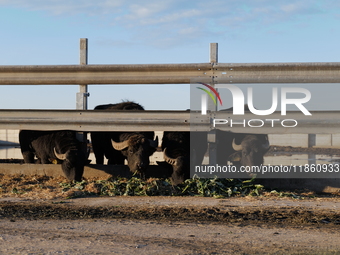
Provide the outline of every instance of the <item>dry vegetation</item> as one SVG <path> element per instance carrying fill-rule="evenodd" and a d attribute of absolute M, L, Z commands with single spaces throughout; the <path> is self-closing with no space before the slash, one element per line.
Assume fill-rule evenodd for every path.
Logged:
<path fill-rule="evenodd" d="M 45 176 L 11 175 L 0 174 L 0 197 L 15 197 L 45 199 L 63 199 L 79 197 L 98 196 L 201 196 L 219 198 L 234 196 L 246 196 L 287 197 L 298 198 L 300 199 L 317 196 L 313 192 L 305 191 L 288 192 L 265 189 L 262 185 L 256 184 L 255 180 L 219 179 L 191 179 L 187 180 L 182 184 L 176 187 L 172 186 L 169 179 L 150 178 L 145 181 L 134 177 L 130 179 L 122 178 L 110 178 L 106 180 L 102 180 L 98 178 L 85 179 L 81 182 L 71 182 L 62 176 L 56 177 Z"/>
<path fill-rule="evenodd" d="M 118 196 L 122 195 L 137 196 L 203 196 L 214 197 L 218 198 L 236 195 L 259 195 L 263 187 L 261 185 L 255 184 L 250 180 L 245 181 L 228 179 L 190 179 L 181 185 L 176 187 L 172 186 L 169 179 L 164 179 L 150 178 L 145 181 L 134 177 L 130 179 L 122 178 L 111 178 L 107 180 L 101 180 L 97 178 L 86 179 L 81 182 L 69 182 L 66 178 L 61 177 L 14 175 L 6 175 L 0 174 L 0 197 L 32 197 L 44 199 L 69 198 L 89 196 Z"/>

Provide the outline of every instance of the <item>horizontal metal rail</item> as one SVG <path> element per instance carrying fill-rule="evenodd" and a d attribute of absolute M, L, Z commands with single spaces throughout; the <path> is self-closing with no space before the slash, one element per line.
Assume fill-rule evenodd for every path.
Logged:
<path fill-rule="evenodd" d="M 122 111 L 112 112 L 112 111 L 76 110 L 0 110 L 0 129 L 20 129 L 43 130 L 65 130 L 88 131 L 138 131 L 177 130 L 181 131 L 185 130 L 189 131 L 189 120 L 190 116 L 189 112 L 174 112 L 152 111 Z"/>
<path fill-rule="evenodd" d="M 201 63 L 195 64 L 152 64 L 130 65 L 58 65 L 14 66 L 0 66 L 0 85 L 45 85 L 58 84 L 62 85 L 79 84 L 189 84 L 196 81 L 204 82 L 233 83 L 340 83 L 340 63 L 260 63 L 249 64 Z"/>
<path fill-rule="evenodd" d="M 0 85 L 43 85 L 58 84 L 62 85 L 79 84 L 176 84 L 185 83 L 189 84 L 193 78 L 198 78 L 204 82 L 210 82 L 213 76 L 212 63 L 205 63 L 203 64 L 152 64 L 130 65 L 68 65 L 24 66 L 0 66 Z"/>
<path fill-rule="evenodd" d="M 225 64 L 221 63 L 213 65 L 215 80 L 221 83 L 340 83 L 340 63 L 336 62 L 337 63 L 265 63 L 243 64 Z"/>
<path fill-rule="evenodd" d="M 285 116 L 275 113 L 268 116 L 258 116 L 248 112 L 241 116 L 232 115 L 232 112 L 210 112 L 206 115 L 203 115 L 199 112 L 179 111 L 122 111 L 70 110 L 0 110 L 0 129 L 21 129 L 44 130 L 65 130 L 88 131 L 194 131 L 209 131 L 215 129 L 244 133 L 292 134 L 306 133 L 315 134 L 326 134 L 339 133 L 340 122 L 339 113 L 335 111 L 329 111 L 311 112 L 313 116 L 306 116 L 299 112 L 290 112 Z"/>
<path fill-rule="evenodd" d="M 311 111 L 312 116 L 306 116 L 300 112 L 290 112 L 283 116 L 278 111 L 268 116 L 260 116 L 250 113 L 246 113 L 243 115 L 233 115 L 232 112 L 227 112 L 221 111 L 219 112 L 212 112 L 207 114 L 210 123 L 209 124 L 206 117 L 198 113 L 191 113 L 191 118 L 190 122 L 192 131 L 204 131 L 216 129 L 224 131 L 230 131 L 240 133 L 256 133 L 279 134 L 329 134 L 340 133 L 340 114 L 336 111 Z"/>

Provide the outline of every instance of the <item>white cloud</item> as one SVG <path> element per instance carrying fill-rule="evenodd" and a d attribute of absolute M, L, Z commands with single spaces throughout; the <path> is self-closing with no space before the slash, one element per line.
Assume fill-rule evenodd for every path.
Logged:
<path fill-rule="evenodd" d="M 166 15 L 160 17 L 156 19 L 149 19 L 149 21 L 142 24 L 148 25 L 148 24 L 167 23 L 177 22 L 185 19 L 196 18 L 202 13 L 201 11 L 197 10 L 185 10 L 177 13 L 173 13 Z"/>
<path fill-rule="evenodd" d="M 298 3 L 292 3 L 294 4 L 289 4 L 281 6 L 281 8 L 284 12 L 288 12 L 289 13 L 294 12 L 300 9 L 301 7 L 302 6 Z"/>

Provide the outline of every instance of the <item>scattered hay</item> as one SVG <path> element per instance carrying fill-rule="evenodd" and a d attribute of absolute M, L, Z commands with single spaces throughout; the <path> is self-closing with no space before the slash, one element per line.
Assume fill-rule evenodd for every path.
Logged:
<path fill-rule="evenodd" d="M 32 175 L 33 176 L 23 175 L 8 175 L 0 174 L 0 197 L 19 197 L 31 199 L 63 199 L 79 197 L 98 196 L 196 196 L 220 198 L 235 196 L 254 196 L 277 197 L 284 197 L 296 199 L 303 199 L 323 196 L 307 190 L 303 190 L 292 192 L 291 191 L 271 190 L 266 189 L 261 185 L 256 183 L 255 179 L 246 180 L 234 179 L 220 179 L 216 178 L 210 179 L 201 179 L 197 178 L 189 179 L 177 186 L 172 186 L 170 179 L 155 178 L 151 178 L 144 180 L 134 177 L 130 178 L 111 178 L 104 180 L 97 178 L 89 178 L 79 182 L 71 182 L 62 176 L 56 177 Z M 340 195 L 335 193 L 333 196 Z"/>
<path fill-rule="evenodd" d="M 197 196 L 214 197 L 218 198 L 223 197 L 229 197 L 235 195 L 259 195 L 264 187 L 255 183 L 251 180 L 244 181 L 231 179 L 188 179 L 182 184 L 174 187 L 169 179 L 151 178 L 144 180 L 134 177 L 130 179 L 124 178 L 110 178 L 107 180 L 101 180 L 97 178 L 85 179 L 80 182 L 71 182 L 62 176 L 58 177 L 42 176 L 32 175 L 34 176 L 20 175 L 6 175 L 0 174 L 0 197 L 21 197 L 47 199 L 66 198 L 70 198 L 88 196 Z"/>

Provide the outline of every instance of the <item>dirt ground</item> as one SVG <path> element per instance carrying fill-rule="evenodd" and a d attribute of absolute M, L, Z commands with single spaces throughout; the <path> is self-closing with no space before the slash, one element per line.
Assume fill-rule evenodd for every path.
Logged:
<path fill-rule="evenodd" d="M 307 191 L 303 193 L 265 192 L 257 196 L 234 197 L 219 199 L 203 197 L 160 196 L 148 197 L 119 196 L 115 197 L 92 196 L 73 198 L 77 196 L 77 190 L 65 190 L 65 186 L 59 186 L 66 178 L 53 178 L 34 176 L 29 179 L 13 176 L 2 176 L 0 187 L 0 254 L 340 254 L 340 196 L 315 194 Z M 273 147 L 269 153 L 294 153 L 293 148 L 282 149 Z M 340 151 L 319 149 L 314 152 L 340 155 Z M 88 191 L 95 191 L 96 187 L 89 185 Z"/>
<path fill-rule="evenodd" d="M 321 197 L 300 199 L 269 197 L 247 197 L 220 199 L 197 197 L 90 197 L 70 199 L 46 199 L 7 197 L 0 199 L 0 253 L 5 254 L 143 254 L 340 254 L 340 234 L 339 230 L 340 220 L 340 198 Z"/>

